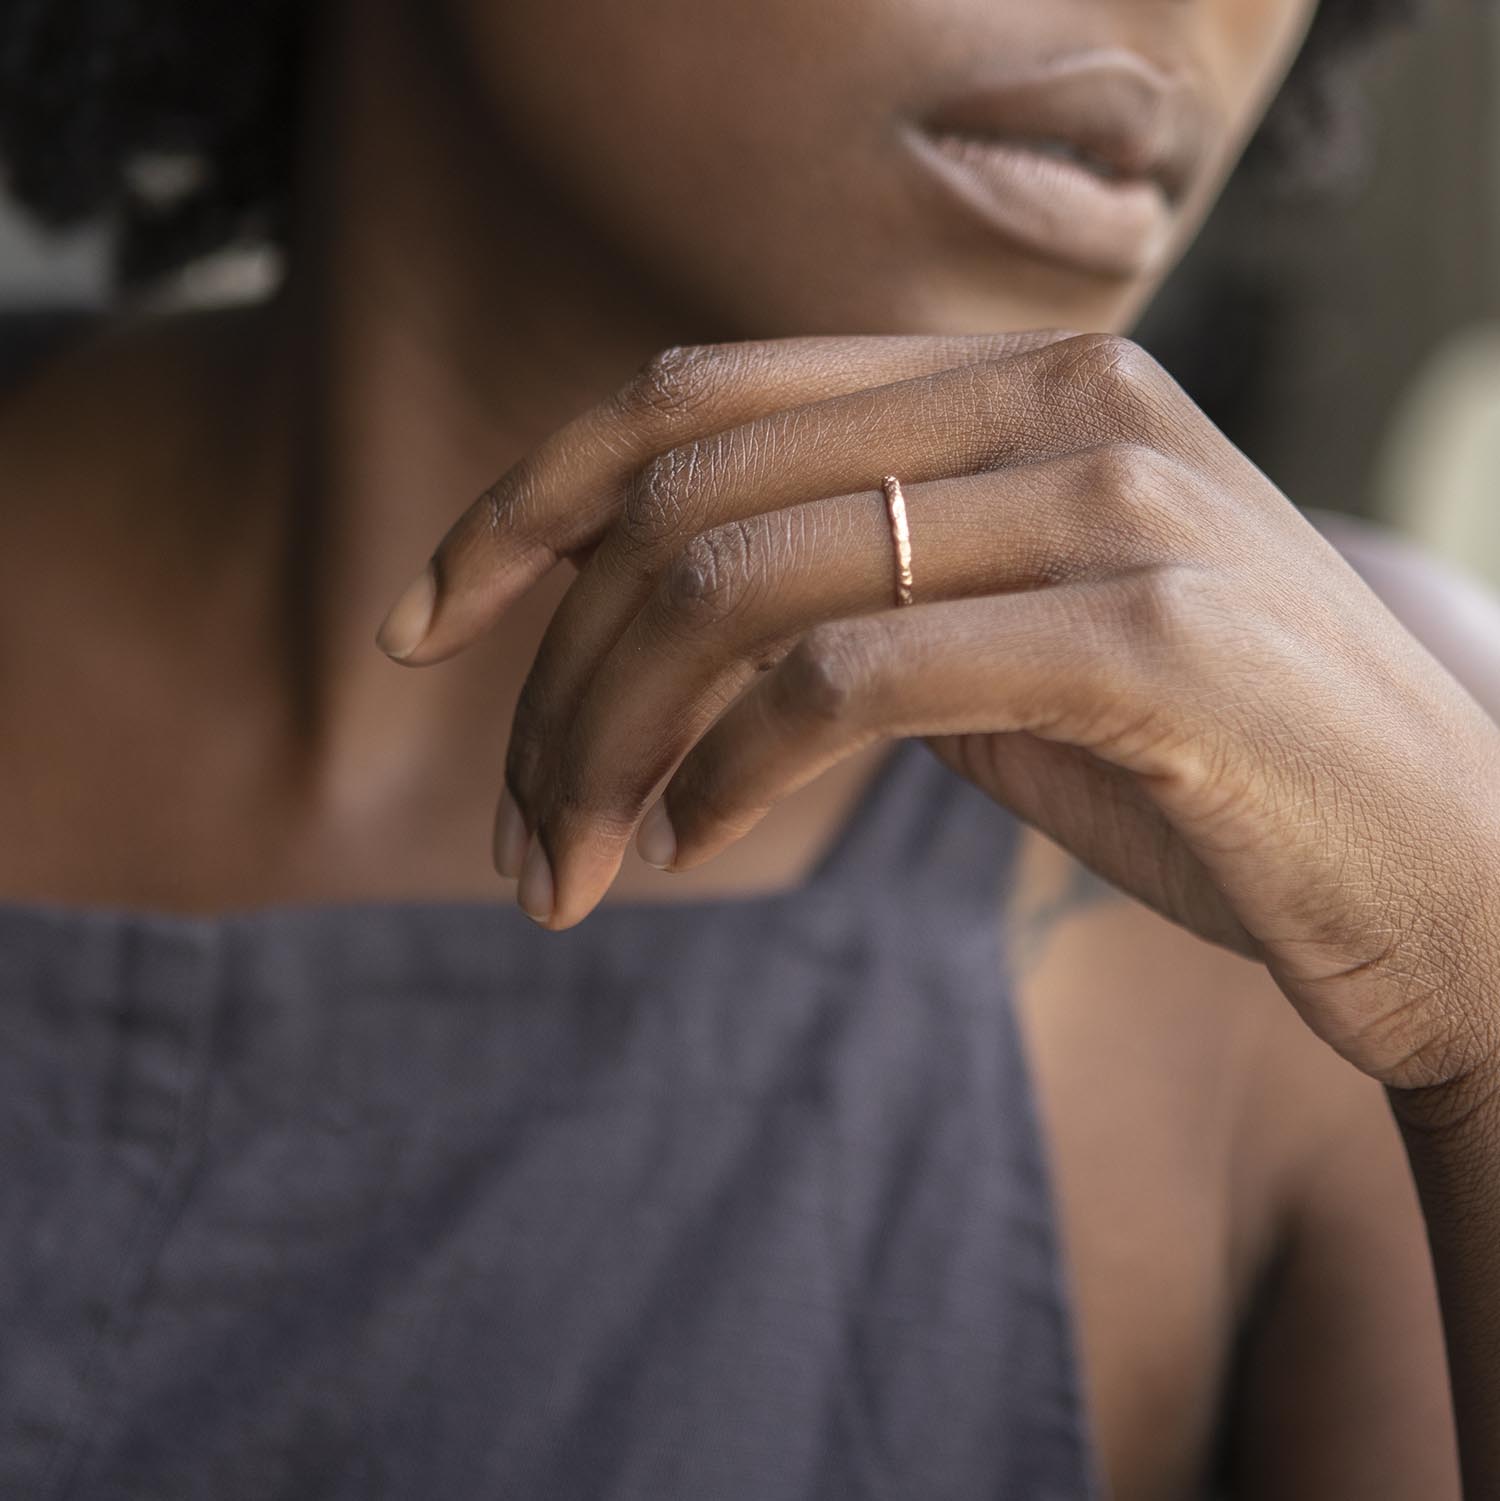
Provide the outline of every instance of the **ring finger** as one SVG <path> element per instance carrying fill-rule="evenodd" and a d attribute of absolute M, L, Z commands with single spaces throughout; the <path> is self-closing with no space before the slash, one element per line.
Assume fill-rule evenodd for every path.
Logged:
<path fill-rule="evenodd" d="M 874 481 L 872 451 L 909 481 L 925 481 L 1031 463 L 1133 433 L 1143 425 L 1141 398 L 1119 398 L 1114 407 L 1072 396 L 1059 397 L 1047 421 L 1037 415 L 1037 393 L 1059 382 L 1080 357 L 1075 341 L 1053 341 L 1005 359 L 947 370 L 773 412 L 660 453 L 640 469 L 616 520 L 559 603 L 539 646 L 516 707 L 506 762 L 506 782 L 522 808 L 534 805 L 554 745 L 582 701 L 592 674 L 641 608 L 660 574 L 693 536 L 782 507 L 859 489 Z"/>
<path fill-rule="evenodd" d="M 647 599 L 600 663 L 565 730 L 537 761 L 540 779 L 528 799 L 532 840 L 521 896 L 534 916 L 550 907 L 547 926 L 561 928 L 580 920 L 610 885 L 646 805 L 696 742 L 760 671 L 774 667 L 802 634 L 821 622 L 893 607 L 894 553 L 882 494 L 877 491 L 830 497 L 724 524 L 693 537 L 659 575 Z M 1146 483 L 1139 449 L 1111 443 L 1034 465 L 913 485 L 906 489 L 917 603 L 1015 591 L 1162 562 L 1171 538 L 1181 539 L 1181 518 L 1169 524 L 1160 470 Z"/>

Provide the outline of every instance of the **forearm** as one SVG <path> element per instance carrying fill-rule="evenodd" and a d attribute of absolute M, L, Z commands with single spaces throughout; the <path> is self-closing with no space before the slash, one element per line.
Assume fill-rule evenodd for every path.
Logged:
<path fill-rule="evenodd" d="M 1442 1308 L 1467 1501 L 1492 1501 L 1500 1496 L 1500 1073 L 1484 1085 L 1454 1086 L 1441 1091 L 1391 1091 L 1391 1104 L 1401 1128 L 1425 1216 Z"/>

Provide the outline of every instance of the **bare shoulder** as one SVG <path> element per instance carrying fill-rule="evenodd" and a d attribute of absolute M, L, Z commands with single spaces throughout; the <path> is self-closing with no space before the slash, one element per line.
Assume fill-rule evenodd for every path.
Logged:
<path fill-rule="evenodd" d="M 1028 830 L 1005 916 L 1017 998 L 1048 1138 L 1096 1437 L 1117 1497 L 1192 1494 L 1208 1468 L 1262 1449 L 1244 1434 L 1264 1434 L 1282 1454 L 1299 1417 L 1312 1433 L 1283 1467 L 1239 1494 L 1316 1495 L 1293 1478 L 1350 1464 L 1371 1409 L 1392 1405 L 1379 1439 L 1361 1452 L 1399 1488 L 1359 1494 L 1444 1494 L 1442 1346 L 1419 1212 L 1383 1093 L 1313 1036 L 1260 965 L 1205 943 L 1099 880 L 1047 838 Z M 1242 1437 L 1226 1457 L 1226 1420 Z M 1293 1380 L 1285 1362 L 1310 1376 Z"/>
<path fill-rule="evenodd" d="M 1281 1180 L 1296 1172 L 1309 1142 L 1347 1129 L 1355 1118 L 1385 1123 L 1383 1092 L 1330 1050 L 1307 1028 L 1262 965 L 1196 937 L 1108 884 L 1045 836 L 1028 829 L 1022 843 L 1020 874 L 1003 914 L 1019 1010 L 1038 1077 L 1064 1135 L 1096 1130 L 1098 1151 L 1128 1139 L 1134 1164 L 1161 1173 L 1160 1180 L 1135 1186 L 1150 1198 L 1185 1190 L 1202 1205 L 1205 1188 L 1213 1199 L 1239 1287 L 1248 1287 L 1275 1234 L 1268 1217 Z"/>
<path fill-rule="evenodd" d="M 1291 1121 L 1264 1121 L 1257 1077 L 1268 1049 L 1283 1047 L 1284 1020 L 1267 995 L 1257 965 L 1199 941 L 1099 879 L 1050 840 L 1028 829 L 1003 916 L 1017 1008 L 1037 1093 L 1068 1265 L 1089 1408 L 1101 1461 L 1117 1500 L 1191 1494 L 1211 1461 L 1230 1379 L 1229 1356 L 1239 1309 L 1248 1304 L 1275 1239 L 1270 1214 L 1278 1141 L 1296 1133 Z M 1322 1091 L 1288 1091 L 1299 1114 Z"/>
<path fill-rule="evenodd" d="M 1481 582 L 1449 564 L 1389 527 L 1337 513 L 1308 508 L 1305 516 L 1342 555 L 1404 625 L 1495 719 L 1500 720 L 1500 599 Z"/>

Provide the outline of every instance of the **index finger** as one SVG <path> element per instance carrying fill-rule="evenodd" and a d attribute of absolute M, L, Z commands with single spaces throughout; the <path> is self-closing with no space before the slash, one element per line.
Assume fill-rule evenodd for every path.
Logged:
<path fill-rule="evenodd" d="M 377 643 L 392 657 L 410 665 L 427 665 L 466 648 L 560 559 L 592 546 L 616 517 L 631 476 L 651 458 L 675 446 L 789 407 L 966 365 L 1011 357 L 1070 337 L 1065 331 L 1045 330 L 957 336 L 824 336 L 669 348 L 649 359 L 626 385 L 557 430 L 497 479 L 446 531 L 423 570 L 397 599 L 377 633 Z"/>

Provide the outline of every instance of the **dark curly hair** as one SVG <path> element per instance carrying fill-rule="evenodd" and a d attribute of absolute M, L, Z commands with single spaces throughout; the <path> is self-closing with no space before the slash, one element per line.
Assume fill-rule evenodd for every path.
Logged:
<path fill-rule="evenodd" d="M 116 273 L 126 286 L 145 281 L 236 240 L 283 242 L 287 233 L 304 44 L 313 0 L 5 0 L 0 27 L 0 157 L 11 194 L 46 224 L 61 227 L 108 215 L 119 224 Z M 1360 116 L 1347 64 L 1380 30 L 1425 8 L 1428 0 L 1323 0 L 1290 77 L 1246 157 L 1249 171 L 1285 183 L 1330 183 L 1358 159 Z"/>

